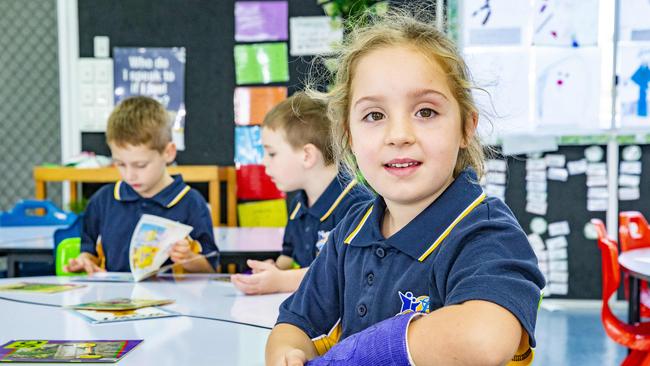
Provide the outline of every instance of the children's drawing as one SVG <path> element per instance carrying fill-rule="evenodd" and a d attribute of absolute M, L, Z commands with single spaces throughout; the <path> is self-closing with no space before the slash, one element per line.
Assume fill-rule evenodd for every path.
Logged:
<path fill-rule="evenodd" d="M 599 118 L 599 92 L 600 78 L 598 49 L 583 49 L 579 50 L 571 49 L 537 50 L 536 95 L 536 122 L 541 126 L 551 125 L 565 129 L 572 129 L 576 127 L 587 128 L 598 128 Z"/>
<path fill-rule="evenodd" d="M 530 23 L 531 15 L 531 9 L 528 1 L 514 0 L 466 0 L 461 3 L 462 7 L 463 26 L 464 32 L 463 38 L 465 46 L 496 45 L 518 45 L 524 43 L 526 25 Z"/>
<path fill-rule="evenodd" d="M 533 10 L 534 23 L 533 36 L 533 44 L 538 45 L 562 46 L 577 47 L 597 45 L 598 33 L 599 0 L 536 0 Z"/>
<path fill-rule="evenodd" d="M 648 111 L 648 88 L 650 85 L 650 44 L 645 43 L 643 44 L 632 44 L 619 47 L 619 53 L 618 72 L 619 82 L 617 88 L 617 112 L 622 126 L 648 126 L 650 122 Z"/>
<path fill-rule="evenodd" d="M 650 11 L 650 0 L 624 0 L 618 2 L 619 6 L 619 41 L 650 41 L 650 23 L 649 19 Z"/>

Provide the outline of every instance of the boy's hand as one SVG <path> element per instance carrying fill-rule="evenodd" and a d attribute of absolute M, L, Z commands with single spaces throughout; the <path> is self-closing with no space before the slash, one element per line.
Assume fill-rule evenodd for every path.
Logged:
<path fill-rule="evenodd" d="M 78 257 L 70 260 L 66 266 L 64 266 L 64 271 L 69 272 L 86 272 L 87 274 L 91 274 L 97 272 L 105 272 L 105 270 L 98 266 L 95 257 L 88 253 L 81 253 Z"/>
<path fill-rule="evenodd" d="M 170 257 L 172 262 L 176 263 L 186 261 L 191 259 L 198 255 L 192 251 L 189 242 L 186 238 L 175 243 L 172 247 L 170 253 Z"/>
<path fill-rule="evenodd" d="M 249 259 L 246 264 L 252 269 L 253 273 L 252 275 L 246 275 L 236 274 L 231 277 L 231 282 L 240 290 L 246 294 L 252 295 L 257 294 L 265 294 L 279 292 L 283 291 L 281 285 L 283 281 L 283 271 L 278 269 L 275 264 Z"/>

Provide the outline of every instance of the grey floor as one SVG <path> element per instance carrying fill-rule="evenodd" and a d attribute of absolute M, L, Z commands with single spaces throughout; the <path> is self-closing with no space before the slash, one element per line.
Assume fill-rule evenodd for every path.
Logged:
<path fill-rule="evenodd" d="M 604 330 L 600 318 L 600 305 L 596 302 L 576 302 L 568 303 L 560 302 L 556 303 L 550 300 L 544 300 L 538 315 L 536 330 L 537 344 L 535 358 L 533 365 L 537 366 L 576 365 L 597 365 L 609 366 L 620 365 L 627 353 L 626 349 L 610 340 Z M 622 319 L 626 319 L 626 308 L 623 302 L 614 308 L 614 312 Z"/>

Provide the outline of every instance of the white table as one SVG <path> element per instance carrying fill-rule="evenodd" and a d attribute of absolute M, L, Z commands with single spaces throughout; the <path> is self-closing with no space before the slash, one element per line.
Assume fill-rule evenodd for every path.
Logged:
<path fill-rule="evenodd" d="M 86 287 L 55 294 L 0 292 L 0 344 L 16 339 L 144 339 L 142 343 L 127 355 L 118 365 L 263 365 L 266 339 L 277 317 L 279 305 L 289 294 L 281 294 L 258 296 L 246 296 L 238 292 L 231 284 L 212 280 L 207 276 L 192 276 L 189 280 L 178 282 L 105 283 L 88 282 Z M 93 325 L 68 310 L 57 307 L 30 304 L 68 305 L 117 297 L 174 298 L 175 303 L 165 307 L 183 314 L 177 317 L 101 324 Z M 31 282 L 68 283 L 71 278 L 50 276 L 20 279 Z M 0 280 L 0 284 L 18 282 L 18 279 Z"/>
<path fill-rule="evenodd" d="M 276 228 L 254 227 L 249 228 L 231 227 L 214 227 L 215 240 L 223 257 L 237 263 L 240 268 L 246 257 L 258 259 L 273 258 L 277 256 L 281 250 L 284 228 Z M 24 226 L 20 227 L 0 227 L 0 255 L 6 255 L 8 264 L 8 277 L 13 277 L 18 273 L 16 267 L 19 262 L 47 262 L 52 263 L 54 246 L 53 235 L 55 230 L 65 226 Z"/>

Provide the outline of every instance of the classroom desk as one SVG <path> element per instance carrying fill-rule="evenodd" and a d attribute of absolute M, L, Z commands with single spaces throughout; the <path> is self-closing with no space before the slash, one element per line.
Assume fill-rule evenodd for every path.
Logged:
<path fill-rule="evenodd" d="M 222 259 L 233 262 L 242 269 L 244 258 L 252 258 L 256 259 L 275 258 L 281 250 L 284 228 L 264 228 L 214 227 L 215 240 L 222 254 Z M 8 264 L 8 277 L 13 277 L 18 273 L 16 267 L 19 262 L 52 262 L 54 245 L 53 238 L 54 231 L 62 226 L 24 226 L 22 227 L 0 227 L 0 255 L 6 255 Z"/>
<path fill-rule="evenodd" d="M 0 227 L 0 255 L 7 255 L 7 277 L 13 277 L 16 275 L 18 262 L 53 262 L 53 235 L 54 231 L 65 226 L 20 226 L 18 227 Z"/>
<path fill-rule="evenodd" d="M 0 292 L 0 323 L 2 327 L 0 334 L 0 344 L 15 339 L 145 339 L 142 343 L 127 355 L 118 365 L 264 365 L 264 344 L 278 315 L 278 306 L 289 294 L 281 294 L 258 296 L 246 296 L 238 292 L 231 284 L 212 280 L 209 275 L 189 276 L 177 282 L 106 283 L 98 282 L 76 282 L 68 277 L 34 277 L 22 280 L 32 282 L 65 283 L 71 282 L 85 284 L 84 288 L 53 294 L 9 292 Z M 116 297 L 172 298 L 177 302 L 166 307 L 183 315 L 176 317 L 92 325 L 73 313 L 58 306 Z M 17 279 L 0 280 L 0 285 L 20 281 Z M 32 303 L 45 304 L 54 306 L 36 305 Z"/>
<path fill-rule="evenodd" d="M 621 253 L 618 259 L 620 265 L 629 275 L 628 324 L 634 324 L 640 322 L 640 284 L 642 280 L 646 281 L 650 281 L 650 248 L 629 250 Z"/>

